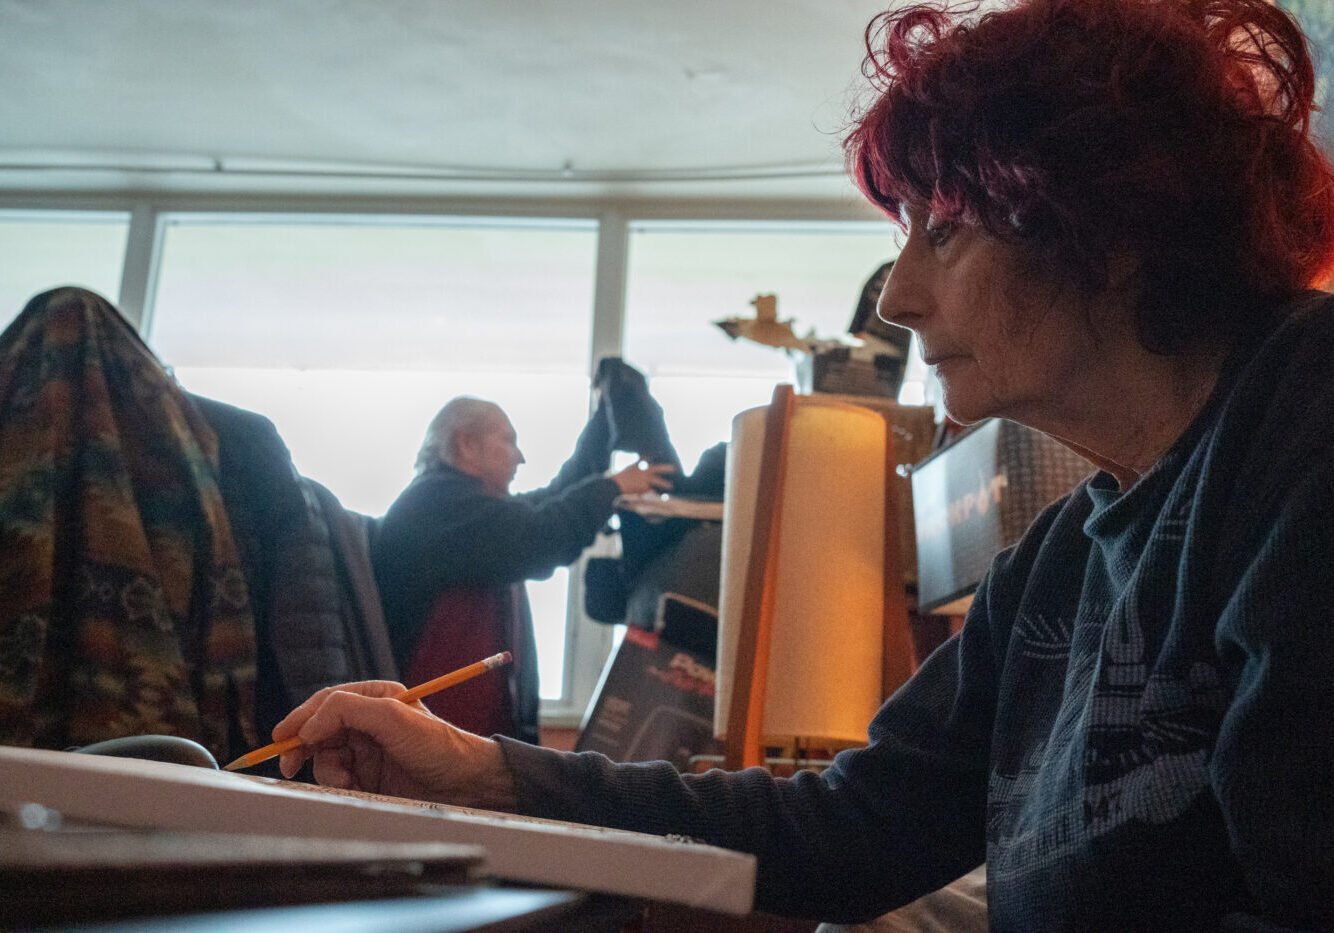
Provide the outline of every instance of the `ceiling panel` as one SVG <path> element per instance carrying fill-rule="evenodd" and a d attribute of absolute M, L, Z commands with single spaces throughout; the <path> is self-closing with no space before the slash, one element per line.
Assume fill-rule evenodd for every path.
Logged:
<path fill-rule="evenodd" d="M 236 191 L 332 186 L 340 190 L 450 191 L 652 193 L 665 197 L 851 198 L 837 144 L 861 82 L 862 33 L 880 0 L 442 0 L 0 0 L 0 187 L 200 187 Z"/>

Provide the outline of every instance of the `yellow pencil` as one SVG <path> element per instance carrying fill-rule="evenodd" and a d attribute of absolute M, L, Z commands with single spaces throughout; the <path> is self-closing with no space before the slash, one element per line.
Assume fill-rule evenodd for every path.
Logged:
<path fill-rule="evenodd" d="M 416 687 L 405 690 L 393 698 L 399 701 L 411 703 L 486 672 L 511 662 L 511 652 L 505 651 L 428 681 Z M 251 767 L 302 745 L 299 737 L 294 736 L 288 739 L 268 745 L 246 754 L 225 766 L 223 770 L 234 771 Z"/>

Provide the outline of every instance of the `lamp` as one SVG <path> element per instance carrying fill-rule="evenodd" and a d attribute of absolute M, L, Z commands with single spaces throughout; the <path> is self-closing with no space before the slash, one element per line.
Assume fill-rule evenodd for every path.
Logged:
<path fill-rule="evenodd" d="M 799 736 L 827 748 L 863 743 L 867 724 L 885 696 L 910 676 L 913 662 L 899 545 L 892 433 L 883 414 L 854 404 L 793 394 L 790 386 L 778 386 L 771 406 L 744 411 L 734 419 L 728 458 L 724 521 L 715 735 L 726 739 L 726 766 L 731 769 L 763 764 L 765 745 L 784 744 Z"/>

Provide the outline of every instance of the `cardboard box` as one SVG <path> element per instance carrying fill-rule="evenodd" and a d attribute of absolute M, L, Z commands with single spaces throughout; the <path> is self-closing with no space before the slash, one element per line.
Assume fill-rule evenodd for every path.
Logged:
<path fill-rule="evenodd" d="M 620 762 L 667 760 L 683 772 L 692 756 L 699 754 L 721 754 L 721 745 L 713 737 L 715 680 L 714 659 L 671 643 L 652 632 L 628 626 L 624 639 L 607 667 L 593 705 L 580 732 L 574 751 L 598 751 Z"/>
<path fill-rule="evenodd" d="M 1050 503 L 1070 491 L 1095 469 L 1089 462 L 1042 433 L 1002 419 L 989 419 L 960 434 L 952 443 L 914 466 L 911 478 L 917 556 L 918 602 L 921 611 L 956 612 L 965 607 L 952 605 L 973 592 L 998 552 L 1017 542 L 1037 514 Z"/>
<path fill-rule="evenodd" d="M 882 397 L 892 399 L 898 396 L 905 368 L 904 357 L 869 351 L 863 348 L 831 347 L 800 355 L 795 363 L 797 390 L 804 395 L 816 392 L 838 394 Z"/>

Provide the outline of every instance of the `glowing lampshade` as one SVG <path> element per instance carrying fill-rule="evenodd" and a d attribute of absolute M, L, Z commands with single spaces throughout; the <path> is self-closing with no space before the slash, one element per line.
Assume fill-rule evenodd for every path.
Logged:
<path fill-rule="evenodd" d="M 866 727 L 883 699 L 882 659 L 885 625 L 885 552 L 887 421 L 873 410 L 815 397 L 795 397 L 787 423 L 785 451 L 778 492 L 757 506 L 775 510 L 775 563 L 764 598 L 771 602 L 766 668 L 761 734 L 768 744 L 785 744 L 797 736 L 817 747 L 858 744 L 866 740 Z M 737 679 L 752 677 L 752 671 L 738 670 L 738 640 L 752 549 L 768 407 L 748 410 L 735 417 L 728 456 L 724 518 L 715 735 L 726 736 Z"/>

